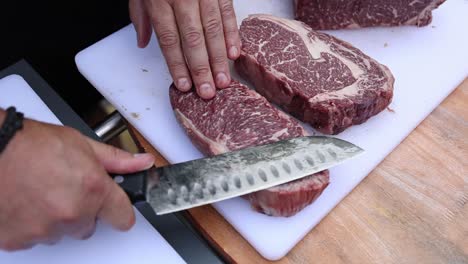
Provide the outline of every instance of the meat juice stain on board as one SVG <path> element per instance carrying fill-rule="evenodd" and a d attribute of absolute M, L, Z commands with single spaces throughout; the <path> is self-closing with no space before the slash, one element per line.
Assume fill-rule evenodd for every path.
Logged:
<path fill-rule="evenodd" d="M 139 118 L 140 120 L 140 114 L 136 113 L 137 112 L 132 112 L 131 115 L 132 117 L 138 120 Z"/>

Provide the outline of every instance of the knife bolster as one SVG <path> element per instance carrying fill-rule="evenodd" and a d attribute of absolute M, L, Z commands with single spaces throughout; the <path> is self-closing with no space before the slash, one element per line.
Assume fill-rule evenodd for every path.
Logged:
<path fill-rule="evenodd" d="M 116 181 L 119 185 L 126 193 L 133 204 L 140 201 L 146 201 L 146 177 L 147 171 L 140 172 L 129 174 L 122 175 L 122 178 L 119 177 L 119 181 Z M 116 180 L 118 176 L 114 174 L 113 178 Z"/>

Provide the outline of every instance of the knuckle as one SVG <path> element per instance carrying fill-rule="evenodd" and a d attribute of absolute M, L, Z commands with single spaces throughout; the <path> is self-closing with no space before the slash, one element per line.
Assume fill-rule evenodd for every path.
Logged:
<path fill-rule="evenodd" d="M 221 66 L 225 66 L 227 64 L 227 60 L 226 56 L 223 56 L 220 55 L 216 56 L 210 57 L 210 63 L 213 65 L 221 67 Z"/>
<path fill-rule="evenodd" d="M 224 31 L 227 36 L 233 38 L 231 37 L 236 37 L 238 33 L 238 29 L 235 27 L 226 27 L 224 30 Z"/>
<path fill-rule="evenodd" d="M 184 42 L 187 46 L 189 48 L 195 48 L 201 46 L 203 42 L 203 36 L 201 32 L 195 28 L 189 27 L 184 35 Z"/>
<path fill-rule="evenodd" d="M 221 13 L 223 17 L 229 17 L 234 16 L 234 9 L 231 1 L 223 1 L 223 2 L 220 6 Z"/>
<path fill-rule="evenodd" d="M 211 39 L 220 36 L 221 30 L 221 21 L 215 18 L 210 18 L 212 19 L 208 19 L 205 25 L 204 29 L 207 36 L 207 38 Z"/>
<path fill-rule="evenodd" d="M 184 61 L 178 60 L 168 60 L 167 64 L 169 68 L 172 71 L 181 71 L 185 69 L 186 67 L 186 63 Z"/>
<path fill-rule="evenodd" d="M 163 48 L 175 48 L 178 44 L 179 43 L 178 34 L 175 32 L 171 30 L 161 30 L 161 32 L 157 35 L 160 37 L 158 37 L 160 45 Z"/>
<path fill-rule="evenodd" d="M 90 173 L 83 176 L 82 181 L 84 192 L 87 194 L 101 194 L 105 192 L 104 184 L 103 176 L 97 173 Z"/>
<path fill-rule="evenodd" d="M 68 207 L 67 207 L 57 210 L 56 215 L 56 221 L 62 224 L 67 225 L 72 225 L 78 222 L 80 218 L 80 214 L 78 209 L 76 209 L 72 206 Z"/>
<path fill-rule="evenodd" d="M 192 70 L 192 74 L 196 77 L 201 77 L 206 76 L 210 74 L 210 68 L 207 66 L 194 66 Z"/>
<path fill-rule="evenodd" d="M 33 229 L 30 233 L 31 238 L 34 240 L 41 240 L 46 238 L 50 235 L 51 231 L 48 227 L 44 226 L 37 226 L 37 227 Z"/>
<path fill-rule="evenodd" d="M 31 246 L 12 241 L 5 241 L 0 244 L 0 248 L 8 252 L 11 252 L 19 250 L 27 249 L 31 247 Z"/>
<path fill-rule="evenodd" d="M 110 157 L 117 158 L 122 156 L 125 152 L 122 150 L 116 147 L 115 147 L 108 145 L 107 146 L 109 150 L 109 153 Z"/>
<path fill-rule="evenodd" d="M 4 242 L 6 243 L 2 243 L 1 246 L 2 249 L 8 252 L 12 252 L 16 250 L 19 250 L 18 245 L 14 243 Z"/>
<path fill-rule="evenodd" d="M 186 66 L 185 62 L 177 61 L 168 61 L 167 64 L 170 72 L 174 77 L 175 78 L 179 78 L 188 76 L 188 72 L 187 65 Z"/>
<path fill-rule="evenodd" d="M 8 241 L 6 240 L 1 240 L 0 243 L 0 249 L 7 251 L 8 251 Z"/>

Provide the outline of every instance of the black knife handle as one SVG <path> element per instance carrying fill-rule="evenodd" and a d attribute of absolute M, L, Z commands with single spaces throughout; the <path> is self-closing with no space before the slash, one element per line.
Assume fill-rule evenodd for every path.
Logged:
<path fill-rule="evenodd" d="M 146 192 L 147 178 L 148 170 L 139 172 L 135 173 L 127 174 L 112 175 L 114 180 L 126 193 L 130 199 L 133 204 L 142 201 L 147 201 L 145 196 Z"/>

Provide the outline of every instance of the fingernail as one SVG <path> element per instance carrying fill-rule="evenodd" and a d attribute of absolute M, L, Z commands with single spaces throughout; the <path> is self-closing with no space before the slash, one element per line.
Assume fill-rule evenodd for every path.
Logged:
<path fill-rule="evenodd" d="M 145 170 L 151 168 L 154 164 L 154 156 L 152 154 L 146 153 L 136 153 L 132 155 L 135 157 L 133 158 L 142 159 L 146 159 L 146 166 L 141 169 Z"/>
<path fill-rule="evenodd" d="M 229 54 L 231 58 L 236 58 L 238 55 L 238 48 L 236 46 L 232 46 L 229 50 Z"/>
<path fill-rule="evenodd" d="M 137 43 L 138 47 L 142 49 L 145 48 L 145 44 L 143 39 L 139 34 L 137 37 Z"/>
<path fill-rule="evenodd" d="M 189 91 L 191 87 L 188 79 L 186 78 L 180 78 L 179 80 L 178 78 L 177 85 L 178 89 L 182 91 Z"/>
<path fill-rule="evenodd" d="M 228 80 L 229 82 L 227 75 L 224 73 L 218 73 L 216 77 L 216 81 L 218 86 L 224 87 L 224 86 L 228 85 Z"/>
<path fill-rule="evenodd" d="M 212 98 L 214 95 L 214 91 L 212 87 L 209 83 L 204 83 L 206 84 L 202 84 L 199 89 L 200 89 L 200 94 L 203 98 L 208 99 Z"/>

